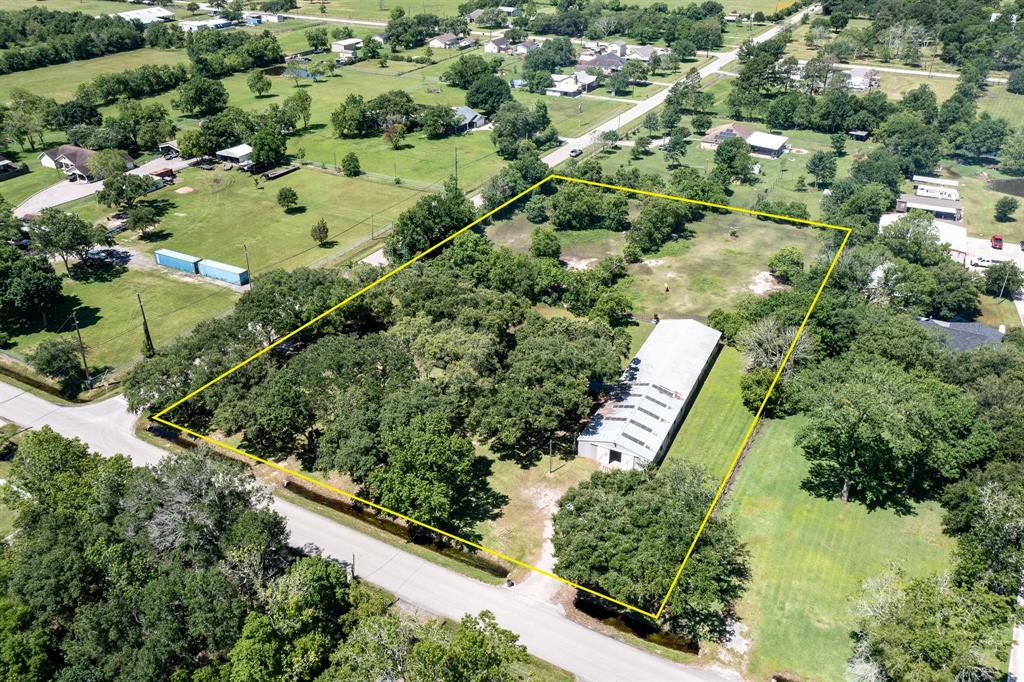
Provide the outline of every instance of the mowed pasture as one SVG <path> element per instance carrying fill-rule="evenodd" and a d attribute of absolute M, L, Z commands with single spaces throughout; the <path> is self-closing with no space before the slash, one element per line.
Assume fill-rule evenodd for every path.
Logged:
<path fill-rule="evenodd" d="M 78 86 L 103 73 L 114 73 L 148 64 L 155 65 L 170 65 L 189 62 L 183 50 L 165 50 L 150 48 L 143 48 L 136 50 L 108 55 L 92 59 L 76 61 L 8 74 L 0 76 L 0 102 L 10 102 L 11 91 L 17 88 L 25 89 L 35 94 L 53 98 L 59 102 L 72 99 Z"/>
<path fill-rule="evenodd" d="M 848 635 L 855 623 L 850 607 L 863 581 L 884 572 L 891 563 L 900 563 L 910 576 L 938 572 L 947 568 L 952 542 L 941 533 L 941 512 L 934 502 L 916 506 L 912 515 L 900 516 L 886 510 L 869 512 L 861 505 L 813 497 L 799 487 L 809 466 L 793 439 L 804 421 L 800 417 L 763 421 L 753 436 L 719 512 L 732 515 L 751 554 L 752 582 L 739 608 L 742 640 L 748 640 L 749 651 L 743 656 L 728 652 L 741 666 L 745 662 L 747 679 L 768 679 L 779 674 L 788 678 L 841 682 L 853 647 Z M 745 358 L 736 350 L 726 346 L 718 358 L 672 446 L 663 467 L 682 461 L 704 466 L 717 486 L 726 473 L 754 416 L 741 402 L 740 384 Z"/>
<path fill-rule="evenodd" d="M 120 237 L 119 242 L 149 257 L 156 249 L 166 248 L 239 266 L 246 265 L 243 244 L 247 248 L 253 276 L 274 269 L 290 269 L 335 261 L 343 258 L 388 227 L 396 217 L 424 194 L 401 185 L 347 177 L 312 169 L 302 169 L 257 187 L 251 176 L 242 172 L 191 168 L 182 172 L 178 183 L 151 194 L 146 198 L 162 215 L 159 226 L 146 237 L 130 235 Z M 96 206 L 96 198 L 87 198 L 65 206 L 91 218 L 111 211 Z M 298 206 L 287 212 L 276 203 L 277 193 L 286 185 L 298 193 Z M 318 246 L 310 235 L 310 229 L 319 218 L 326 220 L 330 232 L 325 246 Z"/>

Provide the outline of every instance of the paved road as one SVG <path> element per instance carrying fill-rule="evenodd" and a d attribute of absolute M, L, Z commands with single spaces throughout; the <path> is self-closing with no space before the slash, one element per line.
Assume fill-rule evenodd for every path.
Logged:
<path fill-rule="evenodd" d="M 454 619 L 486 609 L 493 611 L 500 625 L 517 633 L 533 655 L 555 664 L 586 680 L 646 680 L 689 682 L 735 682 L 742 679 L 734 672 L 681 666 L 608 637 L 568 620 L 555 606 L 500 587 L 484 584 L 360 533 L 286 501 L 275 499 L 275 507 L 286 519 L 294 546 L 312 542 L 339 559 L 349 559 L 355 553 L 357 572 L 367 580 L 391 592 L 407 604 L 430 613 Z M 134 416 L 127 411 L 126 403 L 120 396 L 83 406 L 60 407 L 0 381 L 0 418 L 34 429 L 46 424 L 65 436 L 80 438 L 96 451 L 108 456 L 117 453 L 128 454 L 136 465 L 152 465 L 167 452 L 138 439 L 133 433 Z"/>
<path fill-rule="evenodd" d="M 838 63 L 834 67 L 845 70 L 859 69 L 863 68 L 870 69 L 883 73 L 890 73 L 917 76 L 933 77 L 951 79 L 959 79 L 959 73 L 944 72 L 932 71 L 930 72 L 919 69 L 912 69 L 893 67 L 886 67 L 870 64 Z M 987 81 L 991 83 L 1006 83 L 1008 79 L 999 77 L 988 77 Z M 806 60 L 798 60 L 801 66 L 805 64 Z"/>
<path fill-rule="evenodd" d="M 103 186 L 103 181 L 90 183 L 78 182 L 73 183 L 66 180 L 57 183 L 34 194 L 24 201 L 14 209 L 14 215 L 19 218 L 29 214 L 37 214 L 46 208 L 55 206 L 86 197 L 99 192 Z M 128 172 L 134 175 L 140 175 L 147 174 L 162 168 L 171 168 L 176 171 L 189 165 L 193 160 L 180 159 L 166 160 L 162 158 L 157 158 L 138 167 Z M 45 172 L 45 170 L 37 170 L 36 172 Z"/>

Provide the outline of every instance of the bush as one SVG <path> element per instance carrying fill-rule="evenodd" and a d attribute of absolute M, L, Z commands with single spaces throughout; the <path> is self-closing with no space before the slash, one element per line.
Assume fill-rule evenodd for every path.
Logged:
<path fill-rule="evenodd" d="M 60 384 L 62 391 L 68 394 L 75 393 L 84 378 L 80 361 L 79 349 L 75 341 L 67 337 L 57 337 L 43 340 L 32 350 L 27 359 L 31 367 L 38 372 L 55 380 Z"/>
<path fill-rule="evenodd" d="M 360 175 L 361 171 L 360 163 L 357 156 L 354 152 L 350 152 L 343 157 L 341 165 L 341 169 L 344 175 L 348 177 L 354 177 Z"/>
<path fill-rule="evenodd" d="M 768 264 L 771 273 L 781 282 L 791 282 L 796 277 L 804 271 L 803 254 L 799 248 L 795 247 L 785 247 L 777 252 L 769 259 Z"/>
<path fill-rule="evenodd" d="M 526 203 L 524 209 L 525 216 L 530 222 L 535 223 L 545 222 L 548 217 L 546 211 L 546 206 L 544 197 L 539 194 L 534 194 Z"/>
<path fill-rule="evenodd" d="M 532 256 L 543 258 L 551 258 L 558 259 L 561 254 L 561 248 L 559 240 L 553 229 L 545 227 L 539 227 L 533 231 L 531 238 L 530 252 Z"/>
<path fill-rule="evenodd" d="M 1007 84 L 1007 91 L 1014 94 L 1024 94 L 1024 69 L 1018 68 L 1010 72 Z"/>

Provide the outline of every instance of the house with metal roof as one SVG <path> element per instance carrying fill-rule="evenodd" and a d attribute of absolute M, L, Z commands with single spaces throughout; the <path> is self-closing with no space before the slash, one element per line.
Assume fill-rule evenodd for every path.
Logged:
<path fill-rule="evenodd" d="M 142 9 L 130 10 L 117 13 L 114 15 L 128 21 L 137 21 L 145 25 L 172 20 L 175 17 L 173 12 L 163 7 L 148 7 Z"/>
<path fill-rule="evenodd" d="M 574 97 L 588 91 L 597 84 L 597 76 L 581 71 L 577 71 L 572 74 L 551 74 L 552 86 L 545 88 L 545 95 Z"/>
<path fill-rule="evenodd" d="M 455 117 L 458 122 L 458 132 L 464 132 L 481 127 L 487 124 L 488 120 L 485 115 L 467 106 L 461 105 L 452 107 Z"/>
<path fill-rule="evenodd" d="M 618 384 L 609 391 L 606 401 L 596 412 L 577 440 L 577 451 L 580 456 L 592 459 L 607 467 L 626 469 L 638 469 L 659 464 L 668 450 L 720 349 L 720 332 L 692 319 L 660 320 L 623 374 Z"/>
<path fill-rule="evenodd" d="M 752 154 L 770 158 L 776 158 L 786 152 L 788 137 L 755 130 L 747 126 L 735 123 L 730 123 L 710 128 L 703 137 L 701 141 L 701 148 L 713 150 L 722 142 L 731 137 L 739 137 L 743 139 L 750 145 Z"/>

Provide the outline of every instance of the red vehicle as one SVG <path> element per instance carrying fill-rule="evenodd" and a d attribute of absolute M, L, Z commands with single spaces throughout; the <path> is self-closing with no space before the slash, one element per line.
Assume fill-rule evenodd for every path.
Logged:
<path fill-rule="evenodd" d="M 1003 250 L 1003 239 L 1002 235 L 992 235 L 990 243 L 992 249 Z"/>

